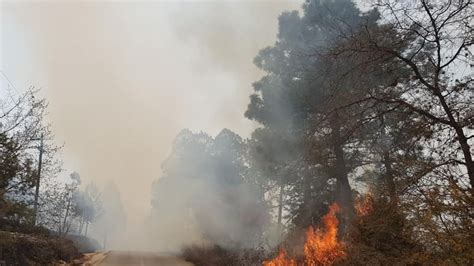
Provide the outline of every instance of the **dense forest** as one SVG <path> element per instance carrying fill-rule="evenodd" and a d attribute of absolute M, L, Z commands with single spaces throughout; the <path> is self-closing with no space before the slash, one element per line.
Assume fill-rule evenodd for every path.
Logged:
<path fill-rule="evenodd" d="M 403 1 L 379 0 L 363 7 L 350 0 L 306 0 L 299 11 L 283 12 L 278 19 L 278 31 L 275 43 L 260 50 L 253 62 L 264 74 L 254 82 L 245 117 L 259 124 L 247 139 L 224 128 L 217 136 L 185 129 L 176 136 L 168 159 L 162 163 L 162 172 L 151 187 L 152 201 L 147 230 L 149 238 L 165 240 L 153 247 L 163 252 L 183 248 L 183 256 L 197 265 L 395 265 L 472 265 L 474 261 L 474 163 L 473 159 L 474 117 L 474 2 L 467 0 L 439 1 Z M 0 232 L 46 233 L 58 238 L 81 238 L 93 233 L 102 248 L 106 248 L 114 231 L 124 229 L 126 219 L 118 190 L 112 182 L 102 191 L 93 184 L 81 185 L 81 176 L 74 172 L 58 181 L 61 172 L 60 149 L 45 119 L 47 104 L 33 88 L 22 94 L 14 93 L 2 98 L 0 105 Z M 5 254 L 13 245 L 2 237 L 0 247 Z M 55 259 L 71 259 L 54 254 Z"/>

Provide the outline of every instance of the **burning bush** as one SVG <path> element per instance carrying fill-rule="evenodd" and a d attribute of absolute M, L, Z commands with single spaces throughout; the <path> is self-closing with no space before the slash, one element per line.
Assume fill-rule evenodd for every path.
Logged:
<path fill-rule="evenodd" d="M 311 225 L 306 232 L 306 241 L 304 247 L 304 264 L 309 266 L 322 265 L 331 265 L 337 261 L 343 259 L 346 255 L 343 243 L 339 241 L 337 237 L 338 231 L 338 226 L 339 222 L 336 215 L 340 210 L 340 207 L 334 202 L 330 207 L 328 213 L 323 218 L 324 230 L 319 228 L 315 230 Z M 286 251 L 281 248 L 279 255 L 272 260 L 263 262 L 263 266 L 297 266 L 297 260 L 286 257 Z"/>
<path fill-rule="evenodd" d="M 426 252 L 419 246 L 415 242 L 412 238 L 414 234 L 407 222 L 399 207 L 385 199 L 368 194 L 359 198 L 356 202 L 356 209 L 358 215 L 353 222 L 353 225 L 349 233 L 347 253 L 351 263 L 360 264 L 391 265 L 395 263 L 408 264 L 429 264 L 435 262 L 434 258 L 428 258 Z"/>

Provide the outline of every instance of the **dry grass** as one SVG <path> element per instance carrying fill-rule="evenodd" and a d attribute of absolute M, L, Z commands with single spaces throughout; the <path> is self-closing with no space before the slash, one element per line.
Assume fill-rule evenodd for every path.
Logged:
<path fill-rule="evenodd" d="M 197 266 L 219 266 L 223 265 L 234 266 L 252 266 L 261 265 L 263 260 L 266 259 L 266 254 L 263 249 L 226 249 L 217 245 L 206 246 L 200 245 L 191 245 L 182 249 L 182 257 L 187 261 L 191 262 Z"/>
<path fill-rule="evenodd" d="M 0 231 L 0 261 L 4 261 L 8 265 L 46 265 L 58 260 L 67 261 L 71 261 L 74 259 L 80 258 L 80 254 L 71 240 L 66 239 L 54 236 L 39 235 Z"/>

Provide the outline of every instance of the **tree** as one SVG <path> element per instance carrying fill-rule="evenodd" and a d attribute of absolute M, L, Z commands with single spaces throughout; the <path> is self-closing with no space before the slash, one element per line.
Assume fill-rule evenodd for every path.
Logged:
<path fill-rule="evenodd" d="M 168 248 L 195 241 L 207 241 L 213 244 L 229 246 L 255 246 L 261 241 L 262 227 L 265 222 L 266 207 L 258 190 L 253 187 L 247 182 L 246 147 L 241 137 L 225 128 L 214 138 L 204 133 L 195 134 L 185 129 L 176 137 L 171 154 L 162 166 L 163 176 L 153 183 L 153 199 L 152 204 L 159 238 L 166 238 L 164 234 L 175 241 L 166 243 Z"/>
<path fill-rule="evenodd" d="M 101 211 L 93 225 L 94 230 L 97 236 L 103 238 L 103 245 L 104 249 L 108 248 L 109 246 L 113 248 L 118 243 L 123 240 L 120 233 L 123 231 L 126 226 L 127 220 L 122 201 L 120 192 L 117 186 L 114 182 L 110 181 L 102 190 L 100 200 Z"/>
<path fill-rule="evenodd" d="M 374 69 L 382 69 L 386 73 L 385 78 L 391 80 L 388 86 L 371 86 L 347 105 L 363 103 L 371 107 L 370 111 L 375 117 L 395 119 L 388 126 L 388 136 L 391 144 L 385 156 L 379 156 L 384 162 L 387 175 L 395 176 L 396 193 L 402 210 L 415 230 L 414 234 L 425 243 L 430 243 L 429 248 L 436 251 L 437 256 L 450 263 L 469 263 L 474 259 L 469 243 L 473 238 L 472 208 L 473 204 L 472 145 L 473 114 L 472 110 L 473 90 L 472 46 L 473 42 L 473 2 L 464 0 L 443 2 L 422 0 L 415 2 L 378 1 L 377 6 L 383 17 L 378 24 L 364 25 L 348 34 L 341 35 L 330 53 L 334 62 L 360 62 L 350 70 L 360 76 L 373 76 Z"/>
<path fill-rule="evenodd" d="M 473 125 L 472 105 L 473 95 L 472 90 L 473 78 L 472 63 L 473 56 L 470 48 L 473 44 L 473 2 L 461 1 L 451 1 L 445 5 L 440 2 L 430 1 L 422 1 L 415 3 L 401 3 L 389 1 L 380 1 L 378 5 L 385 18 L 380 26 L 362 28 L 355 34 L 344 36 L 342 43 L 335 49 L 334 56 L 356 57 L 366 57 L 365 65 L 376 65 L 385 67 L 386 71 L 394 72 L 392 87 L 375 90 L 366 95 L 365 100 L 374 100 L 382 104 L 404 108 L 409 112 L 418 114 L 432 130 L 432 136 L 428 136 L 441 148 L 434 156 L 441 162 L 454 164 L 465 168 L 469 180 L 470 188 L 474 187 L 474 181 L 470 131 Z M 393 69 L 402 66 L 404 71 Z"/>
<path fill-rule="evenodd" d="M 32 162 L 29 160 L 22 161 L 19 152 L 17 143 L 13 140 L 9 138 L 4 134 L 0 134 L 0 217 L 7 217 L 16 219 L 24 217 L 25 206 L 20 202 L 14 200 L 15 196 L 24 195 L 34 186 L 34 171 L 32 168 Z"/>
<path fill-rule="evenodd" d="M 359 140 L 354 137 L 359 125 L 354 123 L 354 116 L 360 114 L 351 110 L 339 109 L 334 106 L 345 104 L 352 94 L 357 93 L 350 82 L 336 82 L 335 76 L 346 70 L 340 66 L 336 67 L 329 64 L 324 54 L 333 46 L 335 39 L 342 34 L 350 32 L 358 25 L 376 22 L 377 12 L 362 13 L 352 1 L 306 1 L 303 7 L 303 16 L 299 15 L 297 11 L 283 13 L 279 19 L 279 31 L 275 45 L 261 50 L 255 59 L 255 64 L 266 72 L 265 76 L 253 85 L 255 92 L 251 97 L 246 116 L 261 123 L 269 134 L 295 140 L 300 148 L 298 156 L 291 158 L 305 163 L 296 163 L 292 169 L 286 173 L 294 176 L 287 180 L 300 180 L 290 185 L 293 195 L 289 196 L 298 200 L 298 194 L 306 196 L 300 196 L 298 212 L 305 209 L 309 213 L 299 217 L 304 217 L 302 224 L 308 224 L 318 221 L 322 210 L 334 199 L 343 207 L 346 220 L 353 216 L 353 195 L 348 176 L 360 165 L 358 156 L 359 152 L 355 144 Z M 323 205 L 316 209 L 316 203 Z"/>
<path fill-rule="evenodd" d="M 31 88 L 24 93 L 19 95 L 9 90 L 5 91 L 5 98 L 0 100 L 0 126 L 1 164 L 0 168 L 3 172 L 1 178 L 2 187 L 0 189 L 1 198 L 3 203 L 0 212 L 8 216 L 21 222 L 34 220 L 35 214 L 30 208 L 36 205 L 33 200 L 34 191 L 31 190 L 37 186 L 41 177 L 56 174 L 60 163 L 55 159 L 55 155 L 59 148 L 52 141 L 52 135 L 48 125 L 44 123 L 44 116 L 47 106 L 45 100 L 36 98 L 38 91 L 33 88 Z M 45 155 L 42 160 L 44 172 L 40 178 L 37 168 L 38 163 L 38 156 L 34 151 L 38 149 L 37 142 L 41 135 L 47 139 L 41 148 L 41 152 Z M 2 209 L 10 206 L 8 211 Z M 5 203 L 9 200 L 9 204 Z"/>
<path fill-rule="evenodd" d="M 101 195 L 98 188 L 93 183 L 89 183 L 85 188 L 83 192 L 82 190 L 77 191 L 74 197 L 74 211 L 79 220 L 78 233 L 80 234 L 84 231 L 84 235 L 87 236 L 88 230 L 89 225 L 94 222 L 98 220 L 103 213 L 103 211 Z"/>
<path fill-rule="evenodd" d="M 65 203 L 64 210 L 64 215 L 61 227 L 58 233 L 66 235 L 68 234 L 75 215 L 78 215 L 74 211 L 74 202 L 78 187 L 80 185 L 81 181 L 80 175 L 76 171 L 70 174 L 71 183 L 65 185 L 65 189 L 64 202 Z"/>

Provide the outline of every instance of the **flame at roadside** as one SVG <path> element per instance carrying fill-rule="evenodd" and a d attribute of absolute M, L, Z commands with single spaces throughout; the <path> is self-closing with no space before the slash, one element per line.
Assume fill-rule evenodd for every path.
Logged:
<path fill-rule="evenodd" d="M 335 215 L 340 211 L 340 207 L 334 202 L 330 207 L 328 213 L 323 218 L 324 230 L 319 228 L 315 230 L 311 225 L 306 232 L 306 242 L 304 246 L 304 255 L 305 253 L 304 265 L 310 266 L 323 265 L 331 265 L 336 261 L 345 257 L 346 255 L 343 244 L 337 238 L 339 221 Z M 272 260 L 263 262 L 263 266 L 296 266 L 297 264 L 295 259 L 287 258 L 285 250 L 281 249 L 279 255 Z"/>

